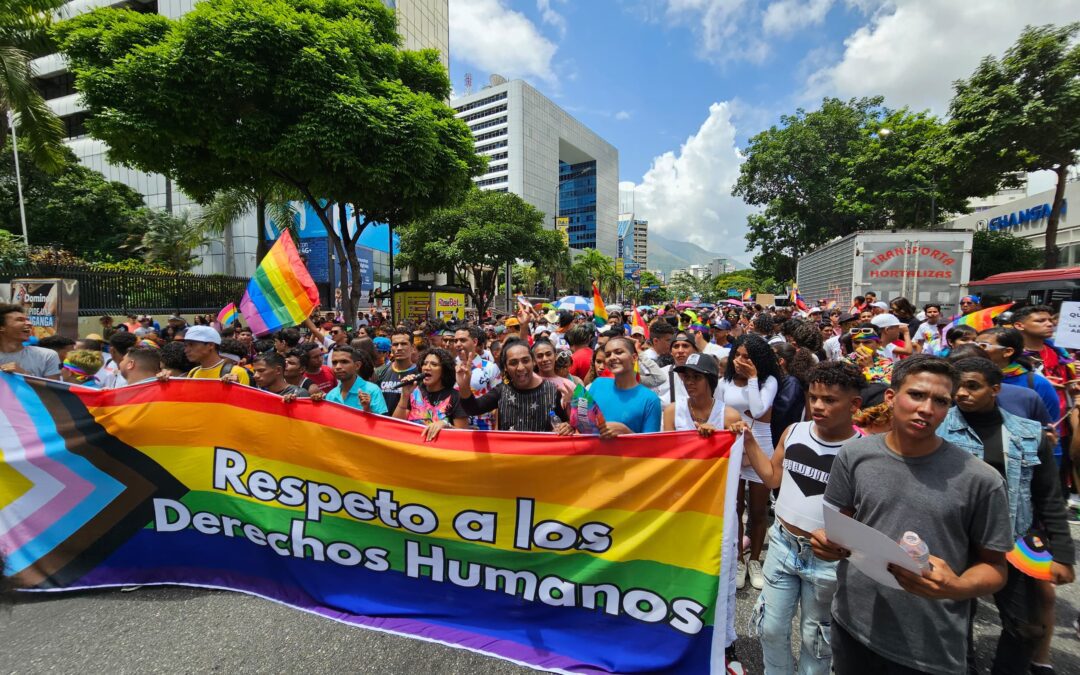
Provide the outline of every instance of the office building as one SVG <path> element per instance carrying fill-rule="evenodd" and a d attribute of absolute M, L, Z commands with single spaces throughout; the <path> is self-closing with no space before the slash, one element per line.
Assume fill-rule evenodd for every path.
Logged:
<path fill-rule="evenodd" d="M 571 249 L 594 248 L 614 258 L 617 252 L 618 188 L 618 151 L 522 79 L 509 81 L 493 74 L 489 86 L 451 102 L 459 117 L 471 127 L 478 153 L 488 157 L 488 172 L 474 180 L 481 189 L 513 192 L 544 213 L 547 226 L 554 229 L 558 218 L 565 227 Z"/>
<path fill-rule="evenodd" d="M 38 88 L 65 126 L 68 145 L 83 164 L 102 173 L 107 179 L 123 182 L 141 193 L 148 206 L 179 214 L 186 210 L 193 216 L 198 213 L 199 205 L 178 190 L 164 176 L 142 172 L 109 163 L 106 158 L 107 147 L 104 142 L 89 137 L 85 129 L 87 114 L 74 88 L 74 77 L 59 54 L 51 54 L 33 60 L 32 67 Z M 441 52 L 443 65 L 449 63 L 449 0 L 383 0 L 384 4 L 396 10 L 399 30 L 405 49 L 435 48 Z M 197 272 L 250 276 L 256 270 L 255 254 L 258 241 L 254 213 L 250 213 L 204 251 Z M 126 8 L 145 13 L 156 13 L 174 20 L 193 10 L 196 0 L 72 0 L 59 10 L 59 15 L 65 19 L 102 7 Z M 375 249 L 375 269 L 388 252 Z M 384 235 L 379 241 L 389 240 Z"/>
<path fill-rule="evenodd" d="M 1031 196 L 1014 200 L 945 222 L 944 228 L 980 231 L 1004 231 L 1029 240 L 1036 249 L 1045 250 L 1045 234 L 1055 190 L 1051 189 Z M 1060 250 L 1059 267 L 1069 267 L 1080 266 L 1080 217 L 1069 213 L 1069 204 L 1080 204 L 1080 181 L 1074 180 L 1066 183 L 1063 208 L 1058 225 L 1056 243 Z"/>
<path fill-rule="evenodd" d="M 710 273 L 713 277 L 736 271 L 736 265 L 729 259 L 720 257 L 716 257 L 710 262 L 709 269 Z"/>
<path fill-rule="evenodd" d="M 618 227 L 618 237 L 617 258 L 622 258 L 628 263 L 632 262 L 640 269 L 646 269 L 647 265 L 648 227 L 648 221 L 636 218 L 633 213 L 624 213 L 619 216 Z"/>

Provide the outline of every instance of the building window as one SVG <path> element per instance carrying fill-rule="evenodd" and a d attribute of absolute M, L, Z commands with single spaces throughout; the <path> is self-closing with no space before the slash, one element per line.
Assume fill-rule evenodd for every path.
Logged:
<path fill-rule="evenodd" d="M 492 127 L 500 124 L 504 124 L 508 121 L 506 116 L 502 116 L 497 118 L 474 125 L 470 125 L 470 129 L 474 132 L 483 129 Z"/>
<path fill-rule="evenodd" d="M 478 180 L 474 181 L 476 186 L 483 187 L 491 185 L 495 185 L 508 182 L 508 176 L 504 175 L 502 176 L 486 179 Z"/>
<path fill-rule="evenodd" d="M 464 105 L 455 109 L 459 113 L 485 106 L 500 100 L 504 100 L 508 97 L 506 91 L 498 94 L 481 99 Z"/>
<path fill-rule="evenodd" d="M 493 165 L 489 165 L 487 169 L 487 173 L 493 173 L 501 171 L 507 171 L 507 163 L 502 163 Z"/>
<path fill-rule="evenodd" d="M 75 77 L 73 73 L 66 72 L 43 78 L 34 78 L 34 84 L 44 100 L 52 100 L 76 93 L 75 84 Z"/>
<path fill-rule="evenodd" d="M 61 122 L 65 125 L 65 138 L 74 138 L 88 135 L 84 124 L 90 116 L 89 112 L 84 111 L 61 118 Z"/>
<path fill-rule="evenodd" d="M 507 135 L 507 129 L 504 128 L 499 130 L 482 134 L 476 135 L 474 137 L 474 141 L 477 142 L 486 140 L 494 138 L 503 137 Z"/>
<path fill-rule="evenodd" d="M 503 147 L 507 147 L 508 141 L 504 140 L 498 142 L 487 144 L 480 146 L 475 147 L 475 152 L 483 152 Z"/>
<path fill-rule="evenodd" d="M 507 107 L 506 103 L 501 105 L 459 118 L 463 121 L 468 122 L 488 116 L 497 113 L 507 111 Z"/>

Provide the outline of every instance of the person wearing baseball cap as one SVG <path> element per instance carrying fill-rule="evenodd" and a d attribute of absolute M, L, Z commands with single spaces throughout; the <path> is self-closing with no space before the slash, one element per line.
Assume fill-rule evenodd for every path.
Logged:
<path fill-rule="evenodd" d="M 188 328 L 184 336 L 184 352 L 187 359 L 196 365 L 186 376 L 195 379 L 216 379 L 251 386 L 250 373 L 238 364 L 221 356 L 219 350 L 221 343 L 221 336 L 213 327 L 200 325 Z"/>
<path fill-rule="evenodd" d="M 870 322 L 879 330 L 882 354 L 887 358 L 893 360 L 910 355 L 913 351 L 908 326 L 897 317 L 890 313 L 875 315 Z"/>

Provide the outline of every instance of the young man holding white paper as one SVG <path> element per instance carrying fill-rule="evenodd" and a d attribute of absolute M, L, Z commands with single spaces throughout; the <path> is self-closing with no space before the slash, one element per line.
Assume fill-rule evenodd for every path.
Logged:
<path fill-rule="evenodd" d="M 885 399 L 894 411 L 892 431 L 847 442 L 833 461 L 824 502 L 898 541 L 906 531 L 915 531 L 928 545 L 932 567 L 919 575 L 892 565 L 890 571 L 904 590 L 887 588 L 858 571 L 846 559 L 848 552 L 829 541 L 824 528 L 813 533 L 814 554 L 825 560 L 842 560 L 837 569 L 837 591 L 833 601 L 831 633 L 834 671 L 839 675 L 874 673 L 964 673 L 967 668 L 967 629 L 971 600 L 997 592 L 1006 582 L 1005 554 L 1013 545 L 1005 483 L 1001 476 L 984 462 L 935 434 L 949 410 L 959 373 L 943 359 L 919 354 L 897 363 Z"/>

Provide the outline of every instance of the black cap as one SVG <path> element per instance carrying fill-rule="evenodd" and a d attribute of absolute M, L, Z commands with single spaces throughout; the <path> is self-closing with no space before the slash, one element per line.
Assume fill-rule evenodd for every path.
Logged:
<path fill-rule="evenodd" d="M 677 373 L 681 373 L 687 371 L 692 371 L 700 373 L 707 376 L 719 377 L 718 366 L 716 360 L 713 356 L 708 354 L 695 353 L 688 356 L 686 362 L 682 365 L 678 365 L 673 369 Z"/>

